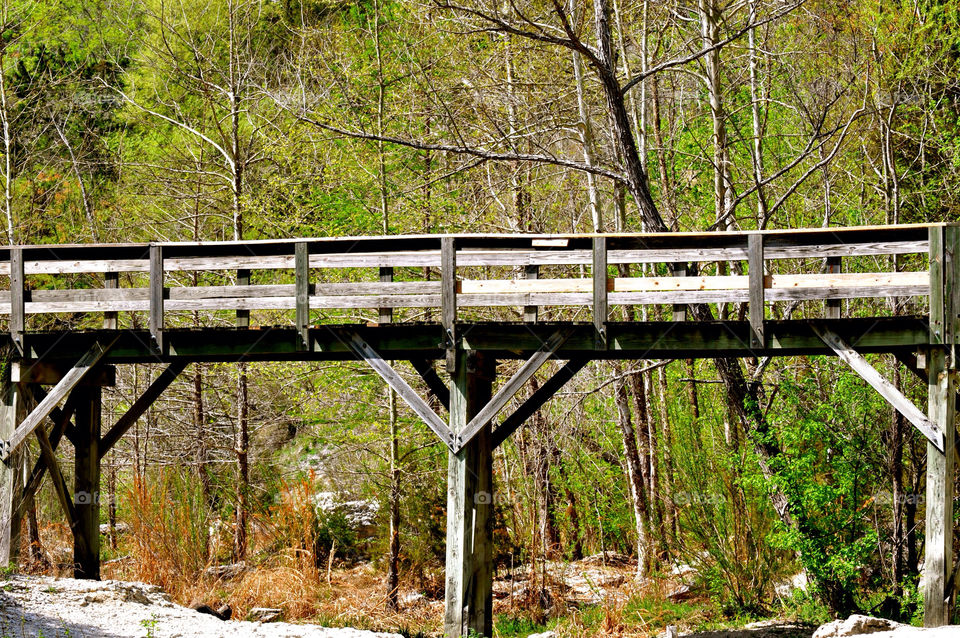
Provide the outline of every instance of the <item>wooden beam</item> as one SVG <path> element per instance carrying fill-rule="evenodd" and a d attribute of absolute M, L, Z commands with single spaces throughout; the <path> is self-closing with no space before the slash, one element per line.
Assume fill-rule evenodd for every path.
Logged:
<path fill-rule="evenodd" d="M 300 347 L 304 350 L 310 350 L 309 333 L 309 316 L 310 310 L 309 287 L 309 259 L 308 246 L 306 242 L 297 242 L 295 246 L 296 316 L 296 327 L 300 335 Z"/>
<path fill-rule="evenodd" d="M 12 363 L 11 377 L 13 382 L 44 385 L 54 385 L 60 382 L 70 368 L 61 363 L 41 360 L 24 360 Z M 112 365 L 100 365 L 92 372 L 84 377 L 80 383 L 84 385 L 98 385 L 104 387 L 113 387 L 116 383 L 116 367 Z"/>
<path fill-rule="evenodd" d="M 442 237 L 441 242 L 441 324 L 444 330 L 446 355 L 446 365 L 448 373 L 453 374 L 455 365 L 455 349 L 457 345 L 456 323 L 457 317 L 457 287 L 456 276 L 457 260 L 455 239 L 451 237 Z"/>
<path fill-rule="evenodd" d="M 431 361 L 424 359 L 413 358 L 410 361 L 416 371 L 427 385 L 431 392 L 437 399 L 445 409 L 449 410 L 449 406 L 450 396 L 449 387 L 444 383 L 435 370 Z"/>
<path fill-rule="evenodd" d="M 364 340 L 355 332 L 347 344 L 359 357 L 367 362 L 375 372 L 383 378 L 440 439 L 444 444 L 453 449 L 455 442 L 454 435 L 443 421 L 403 378 Z"/>
<path fill-rule="evenodd" d="M 842 301 L 838 299 L 827 299 L 825 306 L 825 318 L 830 319 L 841 319 Z M 830 257 L 826 259 L 826 275 L 836 275 L 842 273 L 842 257 Z"/>
<path fill-rule="evenodd" d="M 74 389 L 72 394 L 77 394 L 75 416 L 77 435 L 74 445 L 75 449 L 73 504 L 76 521 L 74 528 L 74 578 L 100 580 L 100 544 L 99 523 L 100 481 L 100 459 L 98 450 L 100 439 L 101 413 L 101 389 L 97 387 L 83 387 Z"/>
<path fill-rule="evenodd" d="M 888 381 L 861 355 L 845 342 L 838 334 L 823 326 L 812 325 L 813 329 L 828 346 L 846 363 L 911 423 L 940 451 L 944 451 L 944 431 L 920 410 L 892 384 Z"/>
<path fill-rule="evenodd" d="M 135 401 L 102 438 L 98 450 L 101 459 L 107 454 L 130 428 L 174 381 L 188 364 L 188 360 L 182 359 L 170 363 Z"/>
<path fill-rule="evenodd" d="M 40 458 L 50 475 L 56 496 L 67 523 L 71 530 L 76 529 L 77 519 L 73 501 L 56 457 L 53 445 L 47 435 L 45 428 L 41 427 L 34 431 L 40 447 Z"/>
<path fill-rule="evenodd" d="M 25 285 L 23 257 L 21 248 L 15 246 L 10 248 L 10 291 L 11 301 L 9 329 L 14 344 L 21 353 L 23 352 L 23 337 L 25 330 Z"/>
<path fill-rule="evenodd" d="M 607 277 L 607 258 L 606 237 L 598 236 L 593 238 L 592 286 L 593 300 L 593 322 L 595 331 L 597 348 L 604 348 L 607 344 L 607 334 L 606 323 L 608 318 Z"/>
<path fill-rule="evenodd" d="M 572 330 L 567 328 L 556 331 L 541 347 L 534 355 L 529 358 L 509 380 L 505 382 L 489 402 L 481 408 L 457 434 L 456 451 L 462 449 L 484 428 L 489 425 L 493 418 L 498 414 L 523 386 L 548 360 L 554 356 L 557 350 L 572 335 Z"/>
<path fill-rule="evenodd" d="M 750 344 L 752 348 L 762 348 L 765 344 L 764 326 L 765 312 L 764 287 L 764 257 L 763 236 L 757 233 L 748 235 L 748 266 L 749 288 L 749 319 L 751 327 L 751 335 Z"/>
<path fill-rule="evenodd" d="M 494 496 L 491 435 L 489 423 L 460 452 L 448 452 L 446 569 L 444 633 L 447 638 L 457 638 L 469 636 L 492 637 L 492 535 Z M 450 424 L 454 431 L 461 431 L 489 401 L 495 362 L 482 354 L 460 350 L 451 389 Z"/>
<path fill-rule="evenodd" d="M 63 378 L 25 419 L 7 441 L 4 447 L 0 460 L 6 460 L 43 421 L 52 411 L 60 401 L 64 399 L 109 351 L 119 337 L 114 337 L 102 343 L 96 341 L 88 352 L 65 374 Z"/>
<path fill-rule="evenodd" d="M 494 450 L 507 439 L 548 401 L 589 362 L 588 358 L 568 360 L 549 380 L 542 385 L 492 432 L 492 445 Z"/>
<path fill-rule="evenodd" d="M 163 352 L 164 307 L 164 268 L 162 246 L 151 244 L 149 250 L 150 271 L 149 276 L 149 288 L 150 292 L 149 307 L 149 328 L 153 342 L 158 350 Z"/>

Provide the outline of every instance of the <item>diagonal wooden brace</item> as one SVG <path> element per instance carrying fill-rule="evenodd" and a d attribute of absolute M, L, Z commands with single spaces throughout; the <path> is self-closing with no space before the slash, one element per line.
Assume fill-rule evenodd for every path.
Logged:
<path fill-rule="evenodd" d="M 552 357 L 573 332 L 572 328 L 564 328 L 557 331 L 542 345 L 540 349 L 523 364 L 520 368 L 500 389 L 493 397 L 476 415 L 457 436 L 456 451 L 463 449 L 477 433 L 495 417 L 516 394 L 519 389 Z"/>
<path fill-rule="evenodd" d="M 356 354 L 370 365 L 376 373 L 380 375 L 427 425 L 450 449 L 454 451 L 455 436 L 448 426 L 416 392 L 371 346 L 356 333 L 352 333 L 351 340 L 345 343 Z"/>
<path fill-rule="evenodd" d="M 2 452 L 0 452 L 0 460 L 6 461 L 15 450 L 23 443 L 57 406 L 62 399 L 67 396 L 107 353 L 114 344 L 119 339 L 119 335 L 104 342 L 96 342 L 84 356 L 64 375 L 62 379 L 25 419 L 14 432 L 12 436 L 8 441 L 2 442 Z"/>
<path fill-rule="evenodd" d="M 812 325 L 813 331 L 844 361 L 910 422 L 940 451 L 944 451 L 944 432 L 892 384 L 888 381 L 861 355 L 857 352 L 838 335 L 824 326 Z"/>
<path fill-rule="evenodd" d="M 548 401 L 589 362 L 589 359 L 575 359 L 569 361 L 539 388 L 499 425 L 492 435 L 492 445 L 494 449 L 504 442 L 509 437 Z"/>

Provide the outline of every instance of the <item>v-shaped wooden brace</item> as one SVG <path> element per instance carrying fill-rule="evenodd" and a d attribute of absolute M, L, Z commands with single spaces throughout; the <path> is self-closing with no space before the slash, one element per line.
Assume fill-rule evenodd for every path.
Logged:
<path fill-rule="evenodd" d="M 347 344 L 357 355 L 363 359 L 381 376 L 448 447 L 452 452 L 457 453 L 475 437 L 506 405 L 523 385 L 550 359 L 573 332 L 572 328 L 557 330 L 521 367 L 500 389 L 460 433 L 454 433 L 448 426 L 400 375 L 358 334 L 354 333 Z M 501 425 L 498 431 L 501 441 L 520 425 L 544 403 L 586 363 L 577 361 L 569 363 Z M 429 373 L 422 362 L 413 362 L 416 368 L 438 396 L 442 394 L 439 378 Z"/>
<path fill-rule="evenodd" d="M 902 414 L 909 421 L 940 451 L 944 451 L 944 432 L 878 371 L 838 335 L 826 327 L 813 325 L 812 329 L 832 350 L 870 385 L 894 408 Z"/>

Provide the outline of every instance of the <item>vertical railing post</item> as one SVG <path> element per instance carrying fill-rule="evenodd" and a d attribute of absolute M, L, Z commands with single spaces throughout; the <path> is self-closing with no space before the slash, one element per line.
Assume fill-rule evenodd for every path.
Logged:
<path fill-rule="evenodd" d="M 764 295 L 764 265 L 763 236 L 758 233 L 748 234 L 748 264 L 749 298 L 750 348 L 763 348 L 765 344 L 764 323 L 765 304 Z"/>
<path fill-rule="evenodd" d="M 23 254 L 22 248 L 13 245 L 10 249 L 10 290 L 11 296 L 10 329 L 12 341 L 20 352 L 23 353 L 25 324 L 25 284 Z"/>
<path fill-rule="evenodd" d="M 605 349 L 607 345 L 608 293 L 607 288 L 608 284 L 606 236 L 598 236 L 593 238 L 592 280 L 593 296 L 593 321 L 595 329 L 595 345 L 597 349 Z"/>
<path fill-rule="evenodd" d="M 308 350 L 310 346 L 309 331 L 309 293 L 310 289 L 309 278 L 309 252 L 307 243 L 302 241 L 295 244 L 295 256 L 296 326 L 299 337 L 299 349 Z"/>
<path fill-rule="evenodd" d="M 842 299 L 827 299 L 825 307 L 825 318 L 830 319 L 837 319 L 841 318 L 842 310 Z M 826 258 L 826 274 L 838 274 L 842 272 L 842 259 L 838 256 Z"/>
<path fill-rule="evenodd" d="M 105 311 L 103 317 L 103 329 L 116 330 L 118 327 L 118 312 L 114 311 Z M 113 290 L 119 289 L 119 272 L 106 272 L 104 275 L 104 289 Z"/>
<path fill-rule="evenodd" d="M 529 305 L 523 307 L 523 320 L 528 323 L 536 323 L 538 320 L 538 306 L 534 305 Z M 524 279 L 529 280 L 534 280 L 538 279 L 539 273 L 539 266 L 534 264 L 526 265 L 524 271 Z"/>
<path fill-rule="evenodd" d="M 250 325 L 250 313 L 249 309 L 238 309 L 236 312 L 236 327 L 241 328 L 248 328 Z M 237 286 L 249 286 L 251 279 L 251 271 L 248 269 L 237 269 Z M 242 297 L 248 297 L 245 293 Z"/>
<path fill-rule="evenodd" d="M 391 323 L 393 319 L 393 307 L 380 307 L 378 310 L 378 322 L 381 324 Z M 393 267 L 386 266 L 379 269 L 379 279 L 381 283 L 392 283 L 394 276 L 394 271 Z"/>
<path fill-rule="evenodd" d="M 960 267 L 960 228 L 937 226 L 930 228 L 929 240 L 930 312 L 929 317 L 931 345 L 926 357 L 928 380 L 928 416 L 944 433 L 944 451 L 940 452 L 931 442 L 927 444 L 925 551 L 923 575 L 924 627 L 935 627 L 948 624 L 951 616 L 953 561 L 953 512 L 956 426 L 955 422 L 956 372 L 956 358 L 953 352 L 960 304 L 957 299 L 958 271 Z"/>
<path fill-rule="evenodd" d="M 150 302 L 149 311 L 149 329 L 153 340 L 158 350 L 163 351 L 164 347 L 163 339 L 164 321 L 164 270 L 162 246 L 155 244 L 151 244 L 149 250 L 149 298 Z"/>
<path fill-rule="evenodd" d="M 687 320 L 687 304 L 674 304 L 672 308 L 672 320 L 676 322 L 682 322 Z M 672 275 L 675 277 L 686 277 L 688 272 L 688 264 L 684 262 L 672 264 Z"/>
<path fill-rule="evenodd" d="M 444 332 L 444 346 L 446 350 L 446 365 L 448 373 L 453 374 L 456 368 L 456 354 L 457 338 L 456 331 L 457 309 L 456 254 L 456 246 L 455 237 L 441 237 L 441 321 Z"/>

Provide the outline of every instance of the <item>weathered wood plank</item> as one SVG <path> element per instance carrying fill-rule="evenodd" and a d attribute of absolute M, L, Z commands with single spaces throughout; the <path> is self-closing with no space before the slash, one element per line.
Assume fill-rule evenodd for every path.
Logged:
<path fill-rule="evenodd" d="M 77 520 L 74 504 L 55 454 L 54 448 L 44 427 L 39 427 L 34 432 L 40 447 L 40 457 L 50 476 L 58 502 L 70 529 L 74 530 Z"/>
<path fill-rule="evenodd" d="M 606 324 L 608 316 L 608 292 L 607 287 L 608 275 L 607 270 L 608 264 L 607 257 L 606 238 L 601 236 L 593 238 L 592 283 L 592 299 L 593 321 L 596 335 L 597 347 L 603 347 L 607 344 L 606 331 Z"/>
<path fill-rule="evenodd" d="M 106 272 L 104 275 L 104 289 L 113 290 L 119 289 L 119 272 Z M 104 313 L 103 324 L 104 329 L 117 329 L 119 325 L 118 320 L 118 313 L 114 311 L 109 311 Z"/>
<path fill-rule="evenodd" d="M 451 237 L 444 237 L 441 241 L 441 324 L 444 330 L 446 345 L 446 364 L 448 373 L 453 374 L 455 365 L 454 352 L 457 342 L 456 328 L 457 312 L 457 283 L 456 279 L 457 257 L 455 240 Z"/>
<path fill-rule="evenodd" d="M 149 289 L 150 293 L 149 300 L 149 328 L 153 341 L 159 350 L 163 351 L 163 344 L 162 333 L 164 325 L 164 276 L 162 247 L 158 245 L 151 245 L 149 250 L 150 260 Z"/>
<path fill-rule="evenodd" d="M 454 434 L 443 421 L 403 378 L 364 340 L 355 332 L 346 344 L 393 388 L 397 393 L 426 424 L 451 450 L 455 444 Z"/>
<path fill-rule="evenodd" d="M 489 402 L 481 408 L 457 435 L 456 451 L 463 449 L 480 430 L 488 425 L 525 384 L 548 360 L 554 356 L 557 350 L 572 334 L 572 330 L 568 328 L 559 330 L 552 335 L 535 354 L 528 359 L 509 380 L 505 382 Z"/>
<path fill-rule="evenodd" d="M 306 242 L 298 242 L 295 246 L 296 315 L 295 320 L 297 329 L 301 337 L 301 347 L 309 350 L 309 328 L 310 300 L 309 296 L 310 274 L 308 246 Z"/>
<path fill-rule="evenodd" d="M 764 329 L 765 311 L 764 280 L 764 248 L 762 235 L 756 233 L 748 235 L 748 268 L 749 290 L 749 319 L 751 327 L 751 348 L 762 348 L 765 343 Z"/>
<path fill-rule="evenodd" d="M 766 252 L 766 259 L 805 259 L 922 253 L 928 250 L 928 241 L 890 241 L 865 243 L 813 244 L 805 246 L 771 246 Z M 471 249 L 458 252 L 458 263 L 463 266 L 589 265 L 592 261 L 591 251 L 576 249 L 560 250 L 521 250 Z M 399 251 L 357 252 L 338 254 L 311 254 L 310 268 L 440 267 L 442 259 L 439 250 Z M 293 255 L 250 255 L 239 243 L 238 254 L 213 257 L 172 257 L 165 260 L 164 268 L 167 272 L 216 271 L 291 269 L 295 267 Z M 608 264 L 730 261 L 747 260 L 747 247 L 709 248 L 678 247 L 674 249 L 609 250 Z M 121 259 L 47 260 L 25 259 L 25 275 L 118 272 L 149 272 L 149 259 Z M 0 262 L 0 275 L 10 275 L 9 262 Z M 89 247 L 100 253 L 109 252 L 111 245 Z"/>
<path fill-rule="evenodd" d="M 6 443 L 0 460 L 6 460 L 57 406 L 60 401 L 64 399 L 109 351 L 119 338 L 118 336 L 103 343 L 96 342 L 39 404 L 22 422 Z"/>
<path fill-rule="evenodd" d="M 892 384 L 883 377 L 862 355 L 857 352 L 833 331 L 823 326 L 813 325 L 812 328 L 829 347 L 846 363 L 912 424 L 941 452 L 944 448 L 944 430 L 931 420 Z"/>
<path fill-rule="evenodd" d="M 7 568 L 11 566 L 16 567 L 19 555 L 22 506 L 22 453 L 15 453 L 0 464 L 0 566 Z M 11 381 L 9 374 L 10 366 L 1 366 L 0 371 L 0 440 L 6 441 L 13 436 L 23 416 L 24 408 L 24 399 L 20 391 L 21 386 Z M 9 350 L 4 356 L 10 356 Z M 1 449 L 5 450 L 7 446 L 3 445 Z"/>
<path fill-rule="evenodd" d="M 102 438 L 99 446 L 98 453 L 101 458 L 106 455 L 132 426 L 173 382 L 185 368 L 188 364 L 187 360 L 182 359 L 171 362 L 135 401 Z"/>
<path fill-rule="evenodd" d="M 929 288 L 930 344 L 943 344 L 945 318 L 943 313 L 944 303 L 944 248 L 943 243 L 944 235 L 942 227 L 930 227 L 929 232 Z"/>
<path fill-rule="evenodd" d="M 23 353 L 23 334 L 25 330 L 25 281 L 22 249 L 18 247 L 11 247 L 10 252 L 10 268 L 9 272 L 10 280 L 10 321 L 9 328 L 13 342 L 19 351 Z"/>

